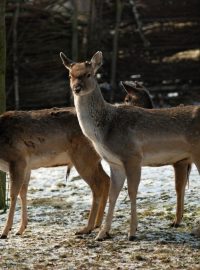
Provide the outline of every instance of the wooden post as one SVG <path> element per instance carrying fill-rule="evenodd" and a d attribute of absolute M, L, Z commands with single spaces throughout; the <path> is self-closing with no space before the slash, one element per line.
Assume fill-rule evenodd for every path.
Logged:
<path fill-rule="evenodd" d="M 6 102 L 5 87 L 5 83 L 6 63 L 6 50 L 5 31 L 5 6 L 6 0 L 1 0 L 0 3 L 0 114 L 4 112 L 6 109 Z M 0 171 L 0 209 L 6 210 L 6 173 Z"/>

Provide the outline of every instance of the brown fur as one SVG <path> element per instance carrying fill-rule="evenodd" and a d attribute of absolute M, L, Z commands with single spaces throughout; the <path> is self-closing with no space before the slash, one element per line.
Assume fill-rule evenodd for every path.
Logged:
<path fill-rule="evenodd" d="M 65 165 L 71 167 L 74 165 L 80 175 L 88 184 L 92 190 L 93 198 L 92 206 L 87 226 L 77 233 L 88 233 L 96 227 L 101 225 L 108 194 L 109 186 L 109 178 L 103 170 L 100 162 L 100 158 L 87 138 L 83 135 L 79 126 L 76 114 L 74 108 L 66 108 L 60 109 L 54 108 L 50 109 L 31 111 L 27 112 L 23 111 L 13 111 L 7 112 L 0 116 L 0 167 L 5 171 L 9 171 L 10 175 L 10 207 L 7 220 L 1 238 L 6 238 L 12 226 L 17 196 L 20 195 L 22 208 L 21 225 L 17 234 L 22 234 L 26 227 L 28 222 L 26 201 L 27 191 L 31 170 L 43 167 L 51 167 Z"/>

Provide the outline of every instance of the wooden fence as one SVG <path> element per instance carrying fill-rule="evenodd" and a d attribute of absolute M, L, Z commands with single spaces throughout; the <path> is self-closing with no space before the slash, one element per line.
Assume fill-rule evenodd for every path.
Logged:
<path fill-rule="evenodd" d="M 111 86 L 104 92 L 108 100 L 113 92 L 114 101 L 119 101 L 123 99 L 124 93 L 118 86 L 120 80 L 130 80 L 132 75 L 141 74 L 143 80 L 153 95 L 156 102 L 161 105 L 176 105 L 180 103 L 188 104 L 200 101 L 200 78 L 199 74 L 200 66 L 200 18 L 199 14 L 200 0 L 183 0 L 169 1 L 157 0 L 104 1 L 96 0 L 86 1 L 84 10 L 80 8 L 81 1 L 74 1 L 74 6 L 70 5 L 70 1 L 50 1 L 38 0 L 20 3 L 8 0 L 6 21 L 7 25 L 7 108 L 12 109 L 16 108 L 25 109 L 39 108 L 57 106 L 65 106 L 70 104 L 70 91 L 67 82 L 67 73 L 64 69 L 59 58 L 59 52 L 63 51 L 70 57 L 81 60 L 91 56 L 96 50 L 102 50 L 104 55 L 104 63 L 100 83 L 106 83 Z M 113 86 L 113 67 L 116 79 Z M 119 17 L 119 7 L 121 13 Z"/>

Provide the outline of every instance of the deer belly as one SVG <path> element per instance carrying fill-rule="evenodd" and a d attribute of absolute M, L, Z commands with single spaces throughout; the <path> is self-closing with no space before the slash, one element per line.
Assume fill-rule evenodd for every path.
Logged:
<path fill-rule="evenodd" d="M 48 153 L 36 156 L 36 155 L 31 157 L 30 160 L 30 168 L 32 169 L 36 169 L 42 167 L 51 167 L 62 166 L 71 164 L 71 161 L 69 157 L 66 152 L 59 153 L 50 152 L 52 153 Z"/>
<path fill-rule="evenodd" d="M 172 136 L 168 135 L 170 136 L 158 136 L 153 139 L 149 140 L 146 140 L 142 147 L 142 165 L 145 166 L 157 166 L 168 165 L 173 164 L 181 160 L 188 158 L 190 158 L 190 146 L 184 137 L 178 136 Z"/>
<path fill-rule="evenodd" d="M 144 154 L 142 161 L 142 166 L 157 166 L 170 165 L 175 163 L 181 160 L 189 158 L 189 154 L 185 152 L 179 151 L 170 151 L 168 152 L 157 152 Z"/>

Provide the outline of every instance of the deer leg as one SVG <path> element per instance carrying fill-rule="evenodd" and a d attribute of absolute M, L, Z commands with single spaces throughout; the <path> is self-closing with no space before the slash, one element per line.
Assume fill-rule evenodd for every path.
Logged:
<path fill-rule="evenodd" d="M 75 234 L 80 234 L 89 233 L 95 228 L 100 226 L 102 222 L 105 208 L 108 196 L 110 181 L 110 180 L 106 173 L 104 172 L 102 167 L 100 163 L 99 163 L 95 170 L 93 172 L 90 176 L 84 177 L 85 180 L 91 188 L 93 197 L 92 200 L 92 206 L 91 208 L 87 226 L 82 229 Z"/>
<path fill-rule="evenodd" d="M 89 233 L 94 229 L 96 225 L 100 225 L 102 221 L 103 217 L 104 210 L 107 199 L 109 187 L 109 178 L 104 171 L 102 167 L 100 162 L 100 158 L 91 145 L 84 137 L 83 140 L 77 142 L 72 145 L 73 146 L 75 145 L 75 148 L 73 147 L 68 151 L 69 156 L 72 163 L 75 167 L 79 174 L 90 187 L 92 191 L 92 205 L 87 225 L 82 229 L 77 232 L 77 234 L 85 234 Z M 100 205 L 101 203 L 104 204 L 102 207 Z"/>
<path fill-rule="evenodd" d="M 76 233 L 77 234 L 90 233 L 93 229 L 101 226 L 103 218 L 104 212 L 108 197 L 110 182 L 110 180 L 108 176 L 104 171 L 100 163 L 99 163 L 96 169 L 90 177 L 83 178 L 85 179 L 85 180 L 91 188 L 93 197 L 92 202 L 92 206 L 91 208 L 87 226 L 85 227 L 81 230 Z"/>
<path fill-rule="evenodd" d="M 99 191 L 95 189 L 91 184 L 90 187 L 92 191 L 92 205 L 89 216 L 88 221 L 88 225 L 83 228 L 75 233 L 76 235 L 83 234 L 87 234 L 92 233 L 90 232 L 94 229 L 95 219 L 97 214 L 98 208 L 98 206 L 100 202 L 100 195 Z"/>
<path fill-rule="evenodd" d="M 100 185 L 100 180 L 98 177 L 98 162 L 94 162 L 94 160 L 90 167 L 86 161 L 85 157 L 81 151 L 80 150 L 80 155 L 74 157 L 73 154 L 75 153 L 71 153 L 71 159 L 73 163 L 73 164 L 80 175 L 90 187 L 92 191 L 92 204 L 89 216 L 87 225 L 83 228 L 80 230 L 75 233 L 77 234 L 89 234 L 94 229 L 96 216 L 97 216 L 98 207 L 100 202 L 101 194 L 101 189 L 99 189 Z"/>
<path fill-rule="evenodd" d="M 175 184 L 177 199 L 176 212 L 176 216 L 171 226 L 174 227 L 178 227 L 180 224 L 183 216 L 184 206 L 184 202 L 185 188 L 188 181 L 190 170 L 191 172 L 191 164 L 185 161 L 181 161 L 174 164 L 175 176 Z"/>
<path fill-rule="evenodd" d="M 114 208 L 119 194 L 123 186 L 125 179 L 125 172 L 123 168 L 118 166 L 110 165 L 111 173 L 111 181 L 109 193 L 109 206 L 105 221 L 103 226 L 96 238 L 96 240 L 101 240 L 105 239 L 109 237 L 109 232 L 110 230 L 113 217 Z"/>
<path fill-rule="evenodd" d="M 25 177 L 25 163 L 23 160 L 22 162 L 18 161 L 19 162 L 10 164 L 9 173 L 10 171 L 10 206 L 6 223 L 2 233 L 1 238 L 3 239 L 7 238 L 8 233 L 11 229 L 12 227 L 15 209 L 17 198 L 18 195 L 24 181 Z"/>
<path fill-rule="evenodd" d="M 98 177 L 97 181 L 98 187 L 100 191 L 100 201 L 98 206 L 98 210 L 95 222 L 95 228 L 99 227 L 101 226 L 104 214 L 104 212 L 108 198 L 110 183 L 110 179 L 106 173 L 104 171 L 102 167 L 101 163 L 99 163 L 98 170 Z"/>
<path fill-rule="evenodd" d="M 26 174 L 25 180 L 20 190 L 19 194 L 21 201 L 21 208 L 22 206 L 21 213 L 21 224 L 19 229 L 16 235 L 22 235 L 27 226 L 28 222 L 27 209 L 27 194 L 28 186 L 30 178 L 30 172 L 29 170 Z"/>
<path fill-rule="evenodd" d="M 136 161 L 129 163 L 125 164 L 126 174 L 127 174 L 128 192 L 131 203 L 131 214 L 130 227 L 129 240 L 132 241 L 136 239 L 135 235 L 137 228 L 137 218 L 136 203 L 136 199 L 139 185 L 141 176 L 141 165 L 138 159 Z"/>
<path fill-rule="evenodd" d="M 105 209 L 108 198 L 110 184 L 110 180 L 107 174 L 103 181 L 100 180 L 101 188 L 101 192 L 100 197 L 101 195 L 100 202 L 98 208 L 98 210 L 95 222 L 95 228 L 97 228 L 101 226 L 103 219 Z"/>
<path fill-rule="evenodd" d="M 71 145 L 76 147 L 71 147 L 68 151 L 69 156 L 72 164 L 71 167 L 74 166 L 79 174 L 85 181 L 90 187 L 92 191 L 92 205 L 89 216 L 88 223 L 85 227 L 75 233 L 78 234 L 89 234 L 94 228 L 95 220 L 97 213 L 98 206 L 100 199 L 100 193 L 99 195 L 98 190 L 96 187 L 96 182 L 97 182 L 95 173 L 97 169 L 99 158 L 92 148 L 91 149 L 90 155 L 88 155 L 88 150 L 91 147 L 87 140 L 83 139 L 83 141 L 76 141 Z"/>

